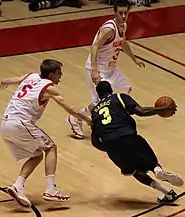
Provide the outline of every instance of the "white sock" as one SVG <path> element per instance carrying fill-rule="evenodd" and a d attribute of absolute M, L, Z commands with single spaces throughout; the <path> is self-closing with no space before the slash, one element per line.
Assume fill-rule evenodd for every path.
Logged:
<path fill-rule="evenodd" d="M 154 173 L 157 174 L 158 172 L 162 172 L 163 171 L 161 167 L 160 166 L 156 166 L 154 169 Z"/>
<path fill-rule="evenodd" d="M 15 183 L 16 184 L 14 184 L 17 189 L 23 189 L 24 188 L 25 178 L 24 178 L 20 176 L 19 175 Z"/>
<path fill-rule="evenodd" d="M 46 191 L 47 193 L 51 193 L 51 194 L 56 192 L 55 181 L 55 175 L 53 174 L 49 175 L 47 175 L 46 178 Z"/>
<path fill-rule="evenodd" d="M 172 189 L 168 189 L 164 187 L 164 186 L 157 182 L 158 181 L 153 180 L 150 186 L 155 189 L 156 189 L 161 192 L 165 194 L 166 194 Z"/>

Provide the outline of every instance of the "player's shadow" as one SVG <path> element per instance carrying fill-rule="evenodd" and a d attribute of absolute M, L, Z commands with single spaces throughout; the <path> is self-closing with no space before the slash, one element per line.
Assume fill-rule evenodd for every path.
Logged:
<path fill-rule="evenodd" d="M 80 202 L 80 205 L 86 205 L 84 204 L 99 206 L 104 208 L 108 210 L 115 210 L 129 209 L 127 210 L 134 209 L 147 209 L 157 205 L 157 202 L 152 202 L 136 199 L 125 198 L 121 197 L 122 198 L 114 197 L 110 196 L 109 198 L 95 198 L 91 200 Z"/>
<path fill-rule="evenodd" d="M 33 198 L 32 199 L 31 201 L 34 205 L 35 206 L 42 209 L 44 211 L 50 212 L 54 211 L 58 211 L 67 210 L 71 208 L 65 205 L 67 204 L 56 202 L 50 201 L 50 202 L 39 199 Z"/>
<path fill-rule="evenodd" d="M 111 200 L 109 199 L 107 204 L 104 205 L 110 207 L 108 208 L 117 209 L 121 209 L 125 208 L 130 209 L 144 209 L 152 207 L 158 204 L 156 203 L 158 202 L 152 202 L 136 199 L 120 198 L 112 198 Z"/>

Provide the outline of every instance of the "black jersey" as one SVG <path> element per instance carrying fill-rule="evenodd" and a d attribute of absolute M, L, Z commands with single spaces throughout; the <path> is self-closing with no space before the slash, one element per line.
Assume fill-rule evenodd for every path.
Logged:
<path fill-rule="evenodd" d="M 133 110 L 137 104 L 137 102 L 128 95 L 124 94 L 111 94 L 105 98 L 100 101 L 91 112 L 93 125 L 92 128 L 92 132 L 99 140 L 103 142 L 105 141 L 109 141 L 117 138 L 121 136 L 124 136 L 133 134 L 137 134 L 136 127 L 136 123 L 134 119 L 130 116 L 133 114 Z"/>

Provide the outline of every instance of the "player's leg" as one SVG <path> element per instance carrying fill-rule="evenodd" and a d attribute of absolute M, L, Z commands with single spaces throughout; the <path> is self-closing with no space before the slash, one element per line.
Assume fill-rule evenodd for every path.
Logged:
<path fill-rule="evenodd" d="M 48 201 L 66 201 L 70 199 L 70 197 L 64 193 L 61 192 L 56 186 L 55 178 L 57 163 L 57 147 L 51 138 L 41 129 L 38 126 L 34 125 L 29 125 L 31 126 L 27 126 L 27 127 L 35 138 L 36 138 L 38 146 L 37 149 L 41 150 L 45 152 L 45 165 L 46 185 L 46 189 L 43 195 L 43 199 L 47 200 Z"/>
<path fill-rule="evenodd" d="M 96 87 L 94 83 L 92 82 L 91 75 L 91 71 L 90 69 L 86 69 L 87 78 L 87 82 L 90 90 L 91 104 L 88 105 L 81 110 L 82 113 L 88 116 L 90 116 L 90 112 L 94 106 L 95 105 L 97 104 L 99 100 L 98 96 L 96 92 Z M 71 115 L 68 115 L 67 120 L 68 124 L 69 124 L 73 134 L 76 138 L 83 139 L 85 138 L 83 130 L 82 121 L 79 120 Z"/>
<path fill-rule="evenodd" d="M 29 157 L 32 155 L 26 151 L 25 150 L 20 148 L 16 145 L 18 143 L 15 141 L 14 140 L 15 144 L 5 139 L 5 142 L 9 148 L 12 154 L 15 158 L 17 160 L 23 159 L 25 158 L 29 158 L 23 165 L 19 174 L 14 184 L 9 185 L 7 189 L 8 193 L 21 205 L 26 207 L 30 207 L 31 206 L 31 202 L 29 200 L 26 196 L 24 192 L 24 188 L 25 184 L 26 181 L 29 176 L 34 170 L 42 160 L 43 158 L 42 152 L 37 156 L 33 157 Z"/>
<path fill-rule="evenodd" d="M 153 179 L 148 175 L 147 176 L 146 172 L 136 171 L 133 175 L 134 178 L 141 183 L 148 186 L 153 188 L 163 193 L 164 195 L 161 197 L 159 197 L 157 198 L 158 202 L 174 202 L 177 198 L 177 194 L 171 189 L 165 187 L 158 182 Z"/>
<path fill-rule="evenodd" d="M 150 146 L 144 138 L 138 135 L 137 138 L 137 143 L 138 143 L 137 147 L 136 147 L 139 154 L 138 157 L 138 161 L 141 168 L 145 168 L 146 167 L 145 171 L 149 170 L 153 172 L 158 179 L 162 181 L 166 181 L 175 186 L 181 186 L 185 183 L 184 182 L 177 174 L 170 173 L 163 170 L 161 166 L 158 162 L 158 160 L 154 152 Z"/>
<path fill-rule="evenodd" d="M 55 182 L 55 178 L 57 162 L 57 149 L 56 145 L 53 145 L 53 146 L 45 151 L 45 165 L 46 183 L 46 188 L 45 192 L 43 196 L 44 199 L 48 201 L 67 201 L 71 198 L 69 196 L 63 193 L 56 187 Z"/>
<path fill-rule="evenodd" d="M 24 164 L 21 169 L 20 173 L 17 178 L 14 184 L 10 185 L 7 189 L 8 193 L 21 205 L 28 207 L 31 206 L 31 203 L 24 193 L 24 189 L 25 181 L 38 165 L 42 160 L 43 156 L 42 151 L 37 151 L 35 154 L 32 150 L 28 150 L 30 145 L 32 148 L 33 142 L 33 138 L 24 127 L 22 124 L 15 120 L 5 120 L 7 121 L 2 121 L 1 132 L 2 137 L 5 142 L 7 145 L 10 151 L 17 161 L 23 159 L 28 159 Z"/>
<path fill-rule="evenodd" d="M 111 77 L 108 80 L 111 84 L 114 91 L 115 92 L 130 94 L 131 90 L 132 92 L 132 88 L 131 86 L 123 74 L 123 72 L 122 74 L 118 68 L 115 68 L 113 72 Z"/>
<path fill-rule="evenodd" d="M 173 185 L 177 186 L 181 186 L 183 185 L 183 181 L 179 176 L 175 174 L 169 173 L 163 170 L 161 166 L 158 162 L 158 160 L 154 152 L 147 142 L 144 138 L 138 135 L 137 136 L 135 140 L 135 150 L 137 154 L 135 157 L 135 162 L 137 166 L 136 168 L 136 172 L 134 176 L 138 180 L 142 183 L 147 185 L 150 184 L 149 186 L 158 190 L 164 193 L 164 195 L 162 198 L 158 198 L 159 203 L 160 202 L 172 202 L 176 200 L 177 196 L 175 192 L 171 189 L 167 189 L 159 183 L 154 180 L 152 180 L 147 174 L 146 176 L 146 171 L 151 171 L 155 174 L 156 178 L 157 178 L 163 181 L 166 181 Z M 151 183 L 149 181 L 150 179 Z"/>

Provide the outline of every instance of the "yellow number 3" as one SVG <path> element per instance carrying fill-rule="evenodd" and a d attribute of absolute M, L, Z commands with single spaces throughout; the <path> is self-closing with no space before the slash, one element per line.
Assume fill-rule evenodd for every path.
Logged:
<path fill-rule="evenodd" d="M 105 125 L 110 123 L 112 119 L 110 114 L 109 109 L 108 107 L 105 107 L 99 110 L 99 114 L 102 115 L 103 114 L 104 119 L 102 120 L 102 124 L 104 124 Z"/>

